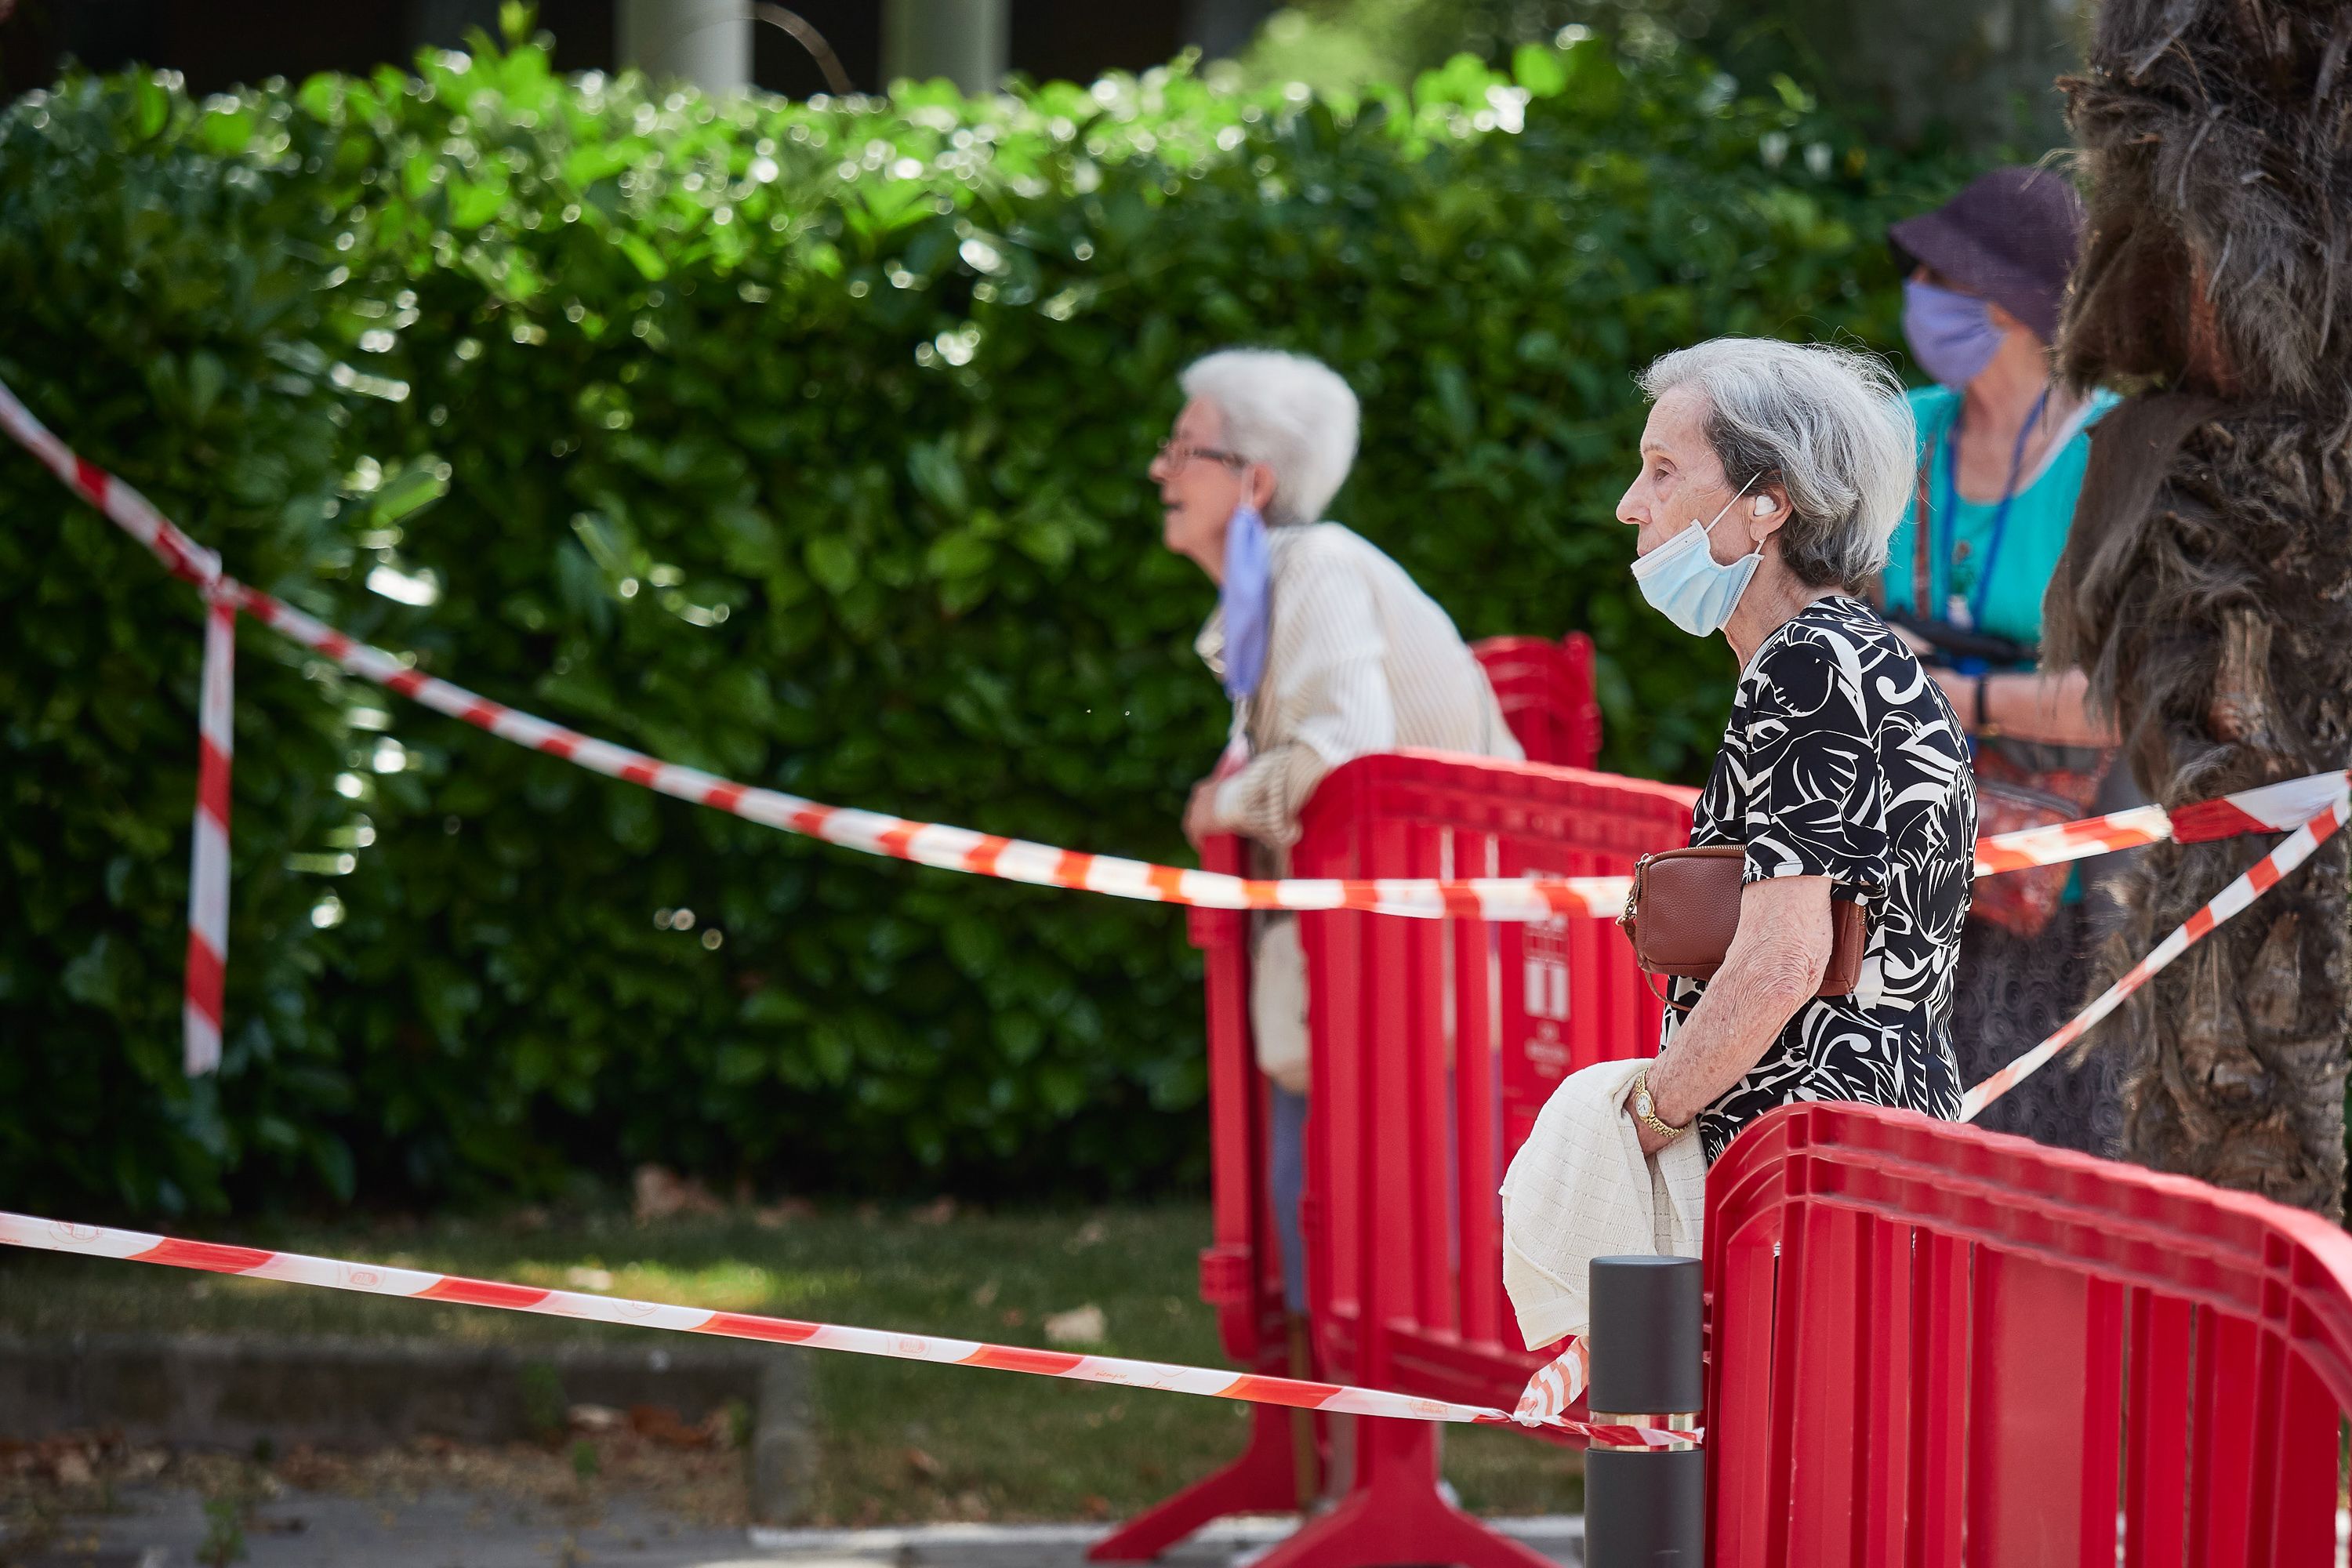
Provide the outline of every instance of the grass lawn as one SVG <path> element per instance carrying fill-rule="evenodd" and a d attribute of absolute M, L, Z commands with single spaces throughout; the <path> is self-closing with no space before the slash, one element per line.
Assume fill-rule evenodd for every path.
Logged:
<path fill-rule="evenodd" d="M 746 1210 L 638 1224 L 624 1214 L 463 1219 L 341 1226 L 237 1223 L 182 1228 L 215 1239 L 553 1287 L 593 1288 L 644 1299 L 1042 1346 L 1046 1315 L 1092 1304 L 1107 1320 L 1100 1352 L 1222 1366 L 1213 1314 L 1195 1296 L 1195 1258 L 1210 1229 L 1205 1205 L 957 1214 L 827 1210 L 763 1227 Z M 1076 1520 L 1121 1517 L 1213 1468 L 1240 1448 L 1247 1407 L 1222 1401 L 1105 1388 L 998 1373 L 782 1349 L 811 1357 L 822 1466 L 808 1522 L 875 1523 L 955 1518 Z M 27 1334 L 147 1331 L 414 1336 L 471 1342 L 641 1339 L 651 1331 L 439 1303 L 420 1303 L 135 1265 L 0 1249 L 0 1329 Z M 1505 1431 L 1456 1428 L 1446 1433 L 1446 1472 L 1472 1510 L 1497 1513 L 1552 1512 L 1580 1506 L 1580 1457 Z"/>

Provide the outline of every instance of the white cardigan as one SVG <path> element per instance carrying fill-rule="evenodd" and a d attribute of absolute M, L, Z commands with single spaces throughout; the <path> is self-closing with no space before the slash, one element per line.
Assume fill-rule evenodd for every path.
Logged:
<path fill-rule="evenodd" d="M 1324 775 L 1354 758 L 1404 748 L 1426 748 L 1517 761 L 1523 757 L 1485 672 L 1444 611 L 1381 551 L 1338 523 L 1325 522 L 1269 528 L 1271 589 L 1268 653 L 1258 691 L 1234 716 L 1248 742 L 1248 762 L 1217 785 L 1216 816 L 1224 826 L 1274 849 L 1286 850 L 1299 837 L 1298 816 Z M 1222 608 L 1204 625 L 1194 647 L 1213 671 L 1223 671 L 1224 632 Z"/>
<path fill-rule="evenodd" d="M 1622 1108 L 1633 1079 L 1649 1060 L 1639 1058 L 1603 1062 L 1570 1075 L 1549 1097 L 1527 1141 L 1509 1164 L 1502 1187 L 1505 1285 L 1529 1350 L 1590 1331 L 1589 1266 L 1594 1257 L 1636 1255 L 1696 1257 L 1701 1251 L 1706 1165 L 1696 1130 L 1648 1158 L 1642 1151 L 1634 1121 Z"/>

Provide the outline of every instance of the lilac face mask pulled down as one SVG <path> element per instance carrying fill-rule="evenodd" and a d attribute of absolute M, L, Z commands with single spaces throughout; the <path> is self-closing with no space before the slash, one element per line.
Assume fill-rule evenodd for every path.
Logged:
<path fill-rule="evenodd" d="M 1228 524 L 1219 598 L 1225 638 L 1223 683 L 1229 699 L 1239 703 L 1253 696 L 1263 676 L 1267 655 L 1269 628 L 1270 553 L 1264 520 L 1256 509 L 1244 500 L 1236 507 Z"/>
<path fill-rule="evenodd" d="M 1706 637 L 1723 629 L 1761 563 L 1761 545 L 1728 565 L 1714 561 L 1708 542 L 1712 530 L 1756 481 L 1751 477 L 1709 521 L 1702 525 L 1695 517 L 1683 531 L 1633 563 L 1633 574 L 1645 600 L 1681 629 L 1693 636 Z"/>

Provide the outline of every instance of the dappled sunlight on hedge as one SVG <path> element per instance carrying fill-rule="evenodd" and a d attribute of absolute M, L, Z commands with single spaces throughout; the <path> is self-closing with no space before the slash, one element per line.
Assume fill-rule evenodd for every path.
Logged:
<path fill-rule="evenodd" d="M 261 586 L 489 696 L 696 766 L 833 801 L 1107 851 L 1176 859 L 1181 795 L 1222 742 L 1221 699 L 1188 646 L 1213 590 L 1158 546 L 1158 504 L 1142 474 L 1189 357 L 1232 341 L 1272 341 L 1328 358 L 1365 396 L 1364 455 L 1333 510 L 1397 555 L 1473 635 L 1590 629 L 1600 642 L 1612 766 L 1687 777 L 1713 742 L 1731 674 L 1719 646 L 1684 640 L 1629 594 L 1630 533 L 1611 521 L 1641 415 L 1631 373 L 1655 353 L 1717 331 L 1889 336 L 1895 307 L 1882 223 L 1947 184 L 1940 168 L 1888 168 L 1785 82 L 1752 93 L 1692 60 L 1625 58 L 1593 41 L 1522 51 L 1510 74 L 1464 61 L 1339 114 L 1295 92 L 1221 92 L 1179 70 L 968 101 L 939 85 L 893 100 L 712 102 L 624 79 L 558 79 L 528 45 L 195 104 L 144 78 L 69 81 L 0 120 L 0 373 L 61 435 L 139 485 Z M 197 649 L 195 602 L 23 457 L 0 458 L 0 830 L 24 917 L 0 932 L 0 1178 L 21 1200 L 163 1210 L 265 1194 L 293 1202 L 558 1187 L 652 1159 L 721 1179 L 879 1190 L 1129 1189 L 1198 1175 L 1203 1154 L 1198 971 L 1177 913 L 874 862 L 605 782 L 347 683 L 249 626 L 241 639 L 228 1049 L 220 1080 L 185 1084 L 175 1068 Z"/>

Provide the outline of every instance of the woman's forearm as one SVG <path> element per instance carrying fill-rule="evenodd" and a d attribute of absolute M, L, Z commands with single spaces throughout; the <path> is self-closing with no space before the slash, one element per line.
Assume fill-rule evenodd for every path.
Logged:
<path fill-rule="evenodd" d="M 2079 669 L 2053 673 L 2033 672 L 2003 673 L 1987 677 L 1986 715 L 2001 734 L 2027 742 L 2087 747 L 2116 745 L 2118 737 L 2112 725 L 2090 711 L 2087 676 Z"/>
<path fill-rule="evenodd" d="M 1739 924 L 1722 966 L 1667 1048 L 1650 1069 L 1650 1085 L 1658 1118 L 1676 1126 L 1685 1125 L 1751 1071 L 1798 1009 L 1817 991 L 1830 961 L 1832 937 L 1827 879 L 1798 877 L 1755 883 L 1743 889 Z"/>
<path fill-rule="evenodd" d="M 1944 668 L 1932 670 L 1968 733 L 1995 734 L 2029 742 L 2084 747 L 2105 747 L 2118 743 L 2114 728 L 2090 711 L 2087 677 L 2080 670 L 2005 672 L 1976 677 Z M 1984 697 L 1980 727 L 1977 693 L 1979 679 L 1983 681 Z"/>

